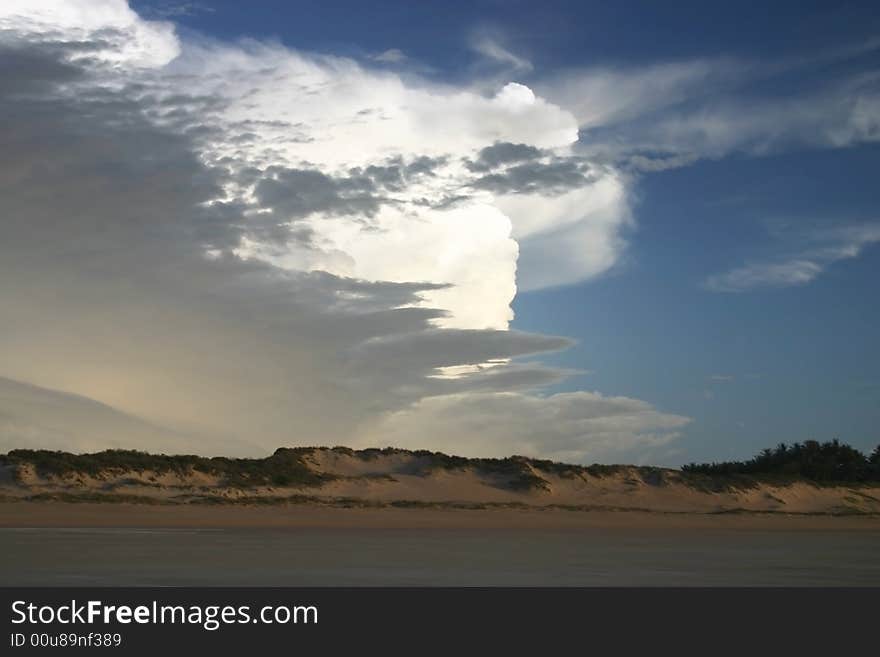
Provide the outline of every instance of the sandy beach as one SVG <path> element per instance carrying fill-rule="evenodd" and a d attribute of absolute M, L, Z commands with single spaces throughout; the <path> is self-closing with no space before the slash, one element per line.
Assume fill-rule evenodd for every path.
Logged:
<path fill-rule="evenodd" d="M 106 504 L 43 502 L 0 502 L 0 527 L 7 528 L 248 528 L 451 529 L 589 529 L 593 528 L 684 529 L 730 529 L 830 531 L 880 531 L 880 515 L 841 516 L 773 513 L 667 513 L 663 512 L 543 509 L 470 509 L 339 508 L 308 504 L 279 506 L 231 506 Z"/>
<path fill-rule="evenodd" d="M 880 581 L 877 547 L 880 543 L 880 517 L 846 516 L 739 513 L 735 514 L 671 513 L 631 511 L 574 511 L 558 509 L 339 508 L 313 504 L 260 506 L 150 505 L 31 502 L 0 503 L 0 580 L 8 586 L 657 586 L 876 586 Z"/>

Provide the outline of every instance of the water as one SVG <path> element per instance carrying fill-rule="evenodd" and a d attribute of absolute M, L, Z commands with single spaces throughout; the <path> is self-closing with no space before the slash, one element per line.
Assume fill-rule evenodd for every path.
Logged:
<path fill-rule="evenodd" d="M 675 529 L 577 529 L 555 530 L 488 529 L 231 529 L 209 530 L 147 529 L 0 529 L 0 584 L 94 586 L 106 585 L 443 586 L 710 586 L 783 585 L 787 586 L 880 585 L 880 531 L 794 531 Z"/>

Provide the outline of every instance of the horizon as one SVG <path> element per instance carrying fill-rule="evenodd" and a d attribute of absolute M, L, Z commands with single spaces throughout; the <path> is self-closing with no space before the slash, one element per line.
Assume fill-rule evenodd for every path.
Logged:
<path fill-rule="evenodd" d="M 455 3 L 442 15 L 410 3 L 266 2 L 247 7 L 233 1 L 8 0 L 0 6 L 0 143 L 5 154 L 0 167 L 0 299 L 8 310 L 0 327 L 0 451 L 37 448 L 87 453 L 112 448 L 243 457 L 309 444 L 392 447 L 484 458 L 516 455 L 569 463 L 681 464 L 745 460 L 774 444 L 837 439 L 869 455 L 880 441 L 879 234 L 875 172 L 880 169 L 880 17 L 869 2 L 838 11 L 820 3 L 777 3 L 771 10 L 680 5 L 498 2 Z"/>

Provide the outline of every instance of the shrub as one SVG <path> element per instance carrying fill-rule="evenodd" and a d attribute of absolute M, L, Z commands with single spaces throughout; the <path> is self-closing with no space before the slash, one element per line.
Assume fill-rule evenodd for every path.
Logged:
<path fill-rule="evenodd" d="M 787 479 L 800 478 L 819 483 L 851 483 L 880 481 L 880 467 L 877 462 L 879 447 L 870 458 L 858 450 L 837 440 L 823 443 L 810 440 L 788 446 L 782 442 L 774 449 L 765 449 L 750 460 L 702 464 L 692 463 L 682 467 L 684 473 L 719 476 L 746 475 L 765 478 L 772 477 Z"/>
<path fill-rule="evenodd" d="M 160 474 L 173 473 L 184 476 L 193 472 L 198 472 L 218 477 L 225 485 L 244 488 L 259 486 L 318 486 L 337 477 L 333 475 L 313 471 L 303 459 L 314 448 L 280 448 L 269 457 L 258 459 L 216 457 L 210 458 L 191 455 L 156 455 L 130 450 L 108 450 L 96 453 L 79 455 L 56 451 L 40 450 L 11 450 L 6 456 L 7 463 L 15 464 L 31 464 L 41 476 L 62 476 L 80 474 L 95 476 L 105 472 L 139 472 L 152 471 Z"/>

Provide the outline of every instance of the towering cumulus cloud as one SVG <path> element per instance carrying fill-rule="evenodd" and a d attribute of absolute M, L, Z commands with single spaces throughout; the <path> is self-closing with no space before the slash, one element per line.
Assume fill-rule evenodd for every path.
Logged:
<path fill-rule="evenodd" d="M 625 179 L 618 171 L 573 154 L 578 125 L 573 115 L 513 81 L 488 93 L 367 67 L 350 59 L 312 55 L 261 42 L 220 43 L 203 37 L 179 38 L 172 24 L 143 20 L 121 0 L 7 0 L 0 5 L 0 300 L 5 310 L 0 332 L 0 448 L 46 443 L 35 409 L 76 409 L 77 422 L 52 421 L 53 447 L 132 445 L 142 431 L 88 437 L 87 402 L 47 392 L 39 405 L 41 387 L 75 394 L 114 408 L 116 427 L 124 415 L 167 430 L 178 450 L 254 454 L 281 444 L 396 444 L 486 455 L 514 451 L 579 459 L 607 458 L 671 440 L 687 419 L 658 412 L 642 401 L 589 393 L 541 394 L 568 373 L 516 358 L 565 348 L 567 339 L 509 330 L 515 290 L 572 282 L 603 272 L 617 261 L 629 220 Z"/>

